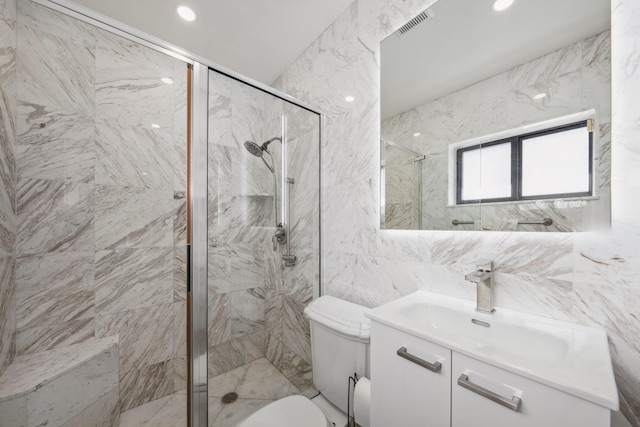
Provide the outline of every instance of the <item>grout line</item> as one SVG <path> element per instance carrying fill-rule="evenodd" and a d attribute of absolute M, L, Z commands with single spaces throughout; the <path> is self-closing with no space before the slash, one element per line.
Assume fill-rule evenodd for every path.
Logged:
<path fill-rule="evenodd" d="M 176 393 L 172 393 L 172 394 L 164 396 L 160 398 L 153 401 L 148 402 L 145 404 L 131 409 L 124 412 L 127 412 L 141 408 L 145 406 L 146 405 L 150 405 L 157 401 L 158 400 L 162 399 L 166 399 L 166 402 L 158 407 L 159 408 L 150 415 L 151 416 L 145 417 L 144 417 L 140 423 L 139 422 L 138 426 L 143 426 L 155 416 L 171 399 L 174 395 Z"/>

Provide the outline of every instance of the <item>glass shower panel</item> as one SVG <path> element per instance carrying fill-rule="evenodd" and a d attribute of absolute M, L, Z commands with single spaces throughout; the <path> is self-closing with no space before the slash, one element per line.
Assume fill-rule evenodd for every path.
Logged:
<path fill-rule="evenodd" d="M 16 22 L 8 26 L 13 29 L 14 63 L 6 68 L 16 75 L 11 78 L 13 107 L 7 111 L 16 127 L 12 197 L 16 207 L 11 280 L 15 287 L 10 328 L 11 356 L 18 367 L 26 358 L 35 366 L 48 366 L 46 370 L 32 369 L 29 380 L 35 385 L 46 383 L 52 395 L 65 393 L 66 401 L 54 407 L 32 405 L 28 415 L 22 406 L 20 425 L 81 424 L 90 412 L 93 425 L 117 425 L 118 415 L 164 397 L 183 404 L 186 372 L 185 232 L 186 214 L 187 64 L 132 38 L 110 32 L 109 27 L 68 14 L 66 7 L 56 11 L 34 1 L 20 0 L 12 7 Z M 26 380 L 18 370 L 19 382 L 0 378 L 0 386 L 17 406 L 27 398 L 14 385 Z M 5 418 L 0 410 L 0 425 L 13 424 Z M 99 374 L 89 366 L 101 366 Z"/>
<path fill-rule="evenodd" d="M 384 177 L 385 181 L 384 192 L 384 229 L 421 229 L 422 211 L 422 161 L 426 158 L 422 154 L 389 141 L 382 140 L 384 152 Z"/>
<path fill-rule="evenodd" d="M 234 426 L 240 419 L 267 402 L 292 394 L 312 394 L 309 327 L 302 310 L 319 291 L 319 139 L 320 135 L 319 116 L 289 102 L 211 69 L 209 76 L 208 187 L 208 328 L 209 421 L 221 425 Z M 285 267 L 287 246 L 297 262 Z M 234 392 L 238 400 L 223 404 L 223 396 L 232 401 Z"/>

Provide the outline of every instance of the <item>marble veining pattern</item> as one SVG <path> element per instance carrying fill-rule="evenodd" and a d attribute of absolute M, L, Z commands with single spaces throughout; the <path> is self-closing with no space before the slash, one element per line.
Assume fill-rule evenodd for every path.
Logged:
<path fill-rule="evenodd" d="M 69 372 L 57 378 L 55 382 L 42 385 L 27 397 L 27 418 L 30 425 L 59 425 L 69 420 L 78 412 L 114 389 L 118 384 L 117 363 L 117 351 L 113 352 L 106 351 L 88 363 L 84 364 Z M 88 387 L 79 387 L 84 383 Z M 66 390 L 62 394 L 60 390 Z"/>
<path fill-rule="evenodd" d="M 16 337 L 15 262 L 16 222 L 16 175 L 15 156 L 17 109 L 16 86 L 16 34 L 17 6 L 15 0 L 0 0 L 0 376 L 4 372 L 14 359 L 16 352 Z M 9 418 L 21 419 L 21 409 L 9 413 Z M 0 412 L 6 411 L 3 406 Z"/>
<path fill-rule="evenodd" d="M 173 134 L 173 123 L 175 108 L 173 100 L 175 79 L 173 84 L 166 84 L 160 80 L 164 77 L 173 78 L 177 61 L 170 57 L 131 41 L 101 31 L 97 33 L 96 52 L 96 112 L 99 119 L 114 124 L 116 128 L 125 129 L 132 127 L 148 128 L 153 122 Z"/>
<path fill-rule="evenodd" d="M 633 317 L 640 300 L 638 281 L 637 220 L 640 209 L 637 199 L 640 156 L 638 148 L 640 106 L 635 95 L 640 89 L 640 43 L 640 5 L 620 0 L 612 1 L 611 64 L 612 93 L 611 158 L 612 216 L 611 229 L 599 232 L 573 233 L 564 238 L 549 234 L 542 237 L 531 237 L 523 233 L 503 232 L 488 234 L 449 231 L 413 232 L 379 230 L 379 177 L 378 42 L 430 4 L 432 0 L 400 1 L 367 0 L 356 2 L 293 63 L 273 86 L 326 112 L 322 159 L 323 169 L 322 209 L 323 223 L 332 225 L 323 229 L 323 292 L 370 306 L 376 306 L 419 288 L 470 299 L 474 296 L 462 276 L 478 258 L 493 258 L 499 268 L 505 266 L 498 278 L 517 284 L 497 282 L 497 297 L 505 307 L 539 312 L 545 315 L 603 327 L 608 331 L 619 388 L 636 416 L 640 416 L 640 376 L 637 371 L 639 328 Z M 523 90 L 539 81 L 548 81 L 551 75 L 570 74 L 583 65 L 583 58 L 594 58 L 594 43 L 588 41 L 583 48 L 546 57 L 527 71 L 526 66 L 511 73 L 508 80 L 511 89 Z M 335 94 L 347 89 L 358 99 L 357 105 L 346 106 Z M 438 113 L 444 123 L 441 132 L 447 129 L 447 113 Z M 403 283 L 390 279 L 403 269 Z M 369 266 L 375 267 L 374 274 L 367 273 Z"/>
<path fill-rule="evenodd" d="M 173 189 L 174 172 L 172 165 L 174 158 L 174 142 L 172 130 L 161 129 L 154 129 L 151 125 L 134 127 L 126 124 L 116 128 L 109 120 L 101 118 L 96 124 L 96 183 L 102 185 L 136 187 L 159 189 Z"/>
<path fill-rule="evenodd" d="M 40 389 L 62 375 L 73 372 L 74 368 L 95 358 L 106 352 L 117 355 L 117 348 L 118 342 L 117 338 L 110 337 L 103 339 L 47 351 L 34 355 L 19 356 L 11 366 L 10 370 L 6 372 L 0 385 L 0 401 Z"/>
<path fill-rule="evenodd" d="M 173 304 L 173 350 L 174 390 L 181 390 L 187 387 L 187 323 L 188 319 L 187 310 L 187 303 L 186 302 L 178 302 Z"/>
<path fill-rule="evenodd" d="M 84 427 L 88 425 L 97 425 L 112 426 L 119 425 L 120 414 L 119 387 L 116 386 L 110 391 L 105 394 L 89 406 L 69 420 L 65 422 L 65 427 Z"/>
<path fill-rule="evenodd" d="M 610 129 L 611 113 L 610 32 L 606 31 L 529 62 L 385 120 L 381 125 L 382 137 L 427 155 L 423 161 L 422 220 L 424 229 L 484 229 L 496 231 L 583 231 L 598 229 L 608 225 L 610 220 L 608 211 L 610 192 Z M 594 139 L 596 180 L 594 193 L 599 198 L 556 208 L 550 202 L 543 208 L 533 203 L 487 204 L 481 206 L 448 206 L 448 184 L 449 144 L 582 111 L 595 108 L 598 137 Z M 413 168 L 411 163 L 400 165 L 397 151 L 388 146 L 385 150 L 385 212 L 387 229 L 414 229 L 411 192 L 415 186 L 412 178 Z M 553 225 L 549 227 L 518 225 L 515 230 L 510 230 L 501 225 L 509 219 L 538 219 L 544 217 L 553 218 Z M 466 220 L 482 220 L 481 224 L 470 226 L 451 226 L 451 219 Z M 535 95 L 542 92 L 548 95 L 537 101 Z M 422 132 L 419 137 L 413 137 L 413 131 Z"/>
<path fill-rule="evenodd" d="M 99 249 L 114 249 L 135 247 L 140 248 L 173 246 L 173 192 L 169 190 L 160 190 L 128 187 L 96 186 L 95 246 Z"/>
<path fill-rule="evenodd" d="M 118 335 L 120 339 L 120 357 L 121 375 L 134 366 L 147 366 L 169 360 L 173 354 L 173 344 L 172 340 L 173 334 L 172 324 L 173 312 L 172 303 L 157 306 L 115 313 L 101 313 L 97 315 L 96 335 L 98 338 Z"/>
<path fill-rule="evenodd" d="M 28 0 L 2 1 L 0 75 L 3 105 L 0 145 L 0 196 L 0 247 L 2 311 L 10 317 L 0 323 L 2 343 L 0 355 L 3 367 L 14 353 L 32 355 L 114 335 L 120 335 L 119 380 L 125 409 L 174 391 L 174 370 L 183 370 L 183 345 L 174 346 L 174 335 L 184 323 L 173 317 L 184 311 L 186 209 L 186 64 Z M 116 420 L 119 412 L 109 413 L 105 410 L 115 398 L 111 390 L 67 421 L 67 425 L 82 425 L 87 419 Z M 160 81 L 163 76 L 173 78 L 173 85 Z M 19 312 L 9 303 L 19 301 Z"/>
<path fill-rule="evenodd" d="M 122 409 L 126 410 L 170 393 L 173 389 L 173 304 L 169 303 L 157 306 L 113 313 L 101 313 L 96 316 L 96 337 L 118 335 L 120 339 L 120 388 Z"/>
<path fill-rule="evenodd" d="M 76 426 L 85 425 L 90 420 L 98 425 L 115 425 L 120 414 L 118 379 L 118 339 L 110 338 L 92 342 L 49 351 L 38 354 L 18 357 L 2 378 L 3 382 L 0 386 L 0 412 L 2 416 L 3 425 L 22 426 L 44 425 L 61 426 Z"/>
<path fill-rule="evenodd" d="M 19 77 L 20 101 L 31 104 L 48 106 L 71 113 L 80 113 L 87 116 L 92 116 L 94 112 L 95 82 L 95 39 L 89 35 L 92 31 L 88 25 L 69 17 L 64 16 L 42 6 L 19 0 L 18 38 L 17 42 L 18 56 L 17 68 Z M 50 22 L 42 27 L 41 22 Z"/>
<path fill-rule="evenodd" d="M 319 197 L 318 184 L 319 157 L 317 143 L 319 137 L 318 116 L 215 72 L 209 72 L 209 236 L 209 375 L 213 376 L 265 356 L 268 342 L 275 342 L 271 337 L 276 330 L 281 341 L 283 327 L 299 329 L 305 346 L 308 342 L 308 328 L 300 327 L 299 322 L 302 317 L 302 306 L 290 306 L 300 315 L 289 313 L 297 321 L 284 322 L 283 298 L 278 294 L 290 287 L 290 295 L 312 295 L 314 286 L 319 280 L 317 251 L 315 258 L 311 255 L 319 246 L 317 210 Z M 280 179 L 282 144 L 274 141 L 269 147 L 274 158 L 276 188 L 274 192 L 274 176 L 259 159 L 246 151 L 242 144 L 249 140 L 260 144 L 273 137 L 281 135 L 281 118 L 284 113 L 287 117 L 289 142 L 287 152 L 290 167 L 289 174 L 296 180 L 292 190 L 292 248 L 301 260 L 295 268 L 283 272 L 281 266 L 282 246 L 275 251 L 270 246 L 276 223 L 282 220 Z M 287 372 L 293 382 L 301 371 L 293 366 Z M 303 356 L 290 357 L 286 360 L 308 359 L 308 351 L 302 350 Z"/>
<path fill-rule="evenodd" d="M 1 257 L 0 260 L 0 376 L 14 359 L 16 352 L 16 313 L 15 290 L 15 261 L 13 257 Z"/>
<path fill-rule="evenodd" d="M 95 324 L 93 316 L 81 319 L 68 321 L 49 325 L 37 326 L 17 331 L 16 336 L 16 350 L 17 354 L 28 354 L 84 342 L 95 337 Z"/>
<path fill-rule="evenodd" d="M 251 363 L 243 365 L 220 375 L 210 378 L 209 383 L 209 425 L 219 427 L 233 427 L 243 419 L 262 407 L 280 398 L 300 393 L 296 386 L 292 383 L 270 363 L 265 359 L 259 359 Z M 134 409 L 125 412 L 120 416 L 120 427 L 164 426 L 173 427 L 186 425 L 186 394 L 183 390 L 170 395 L 150 402 Z M 236 402 L 229 404 L 223 404 L 220 397 L 233 390 L 240 396 Z"/>
<path fill-rule="evenodd" d="M 255 288 L 244 291 L 231 292 L 230 296 L 231 312 L 231 337 L 240 337 L 264 329 L 265 323 L 265 311 L 264 306 L 265 292 L 263 288 Z"/>
<path fill-rule="evenodd" d="M 266 331 L 260 331 L 255 333 L 236 338 L 231 339 L 213 347 L 209 347 L 208 362 L 208 374 L 210 378 L 228 371 L 242 365 L 265 357 L 266 351 Z"/>
<path fill-rule="evenodd" d="M 19 284 L 16 295 L 17 311 L 17 331 L 20 336 L 29 329 L 47 328 L 66 329 L 74 322 L 84 324 L 95 316 L 94 303 L 93 253 L 53 253 L 44 255 L 23 256 L 18 258 L 16 270 L 16 280 Z M 21 346 L 22 351 L 27 350 Z"/>
<path fill-rule="evenodd" d="M 113 313 L 169 303 L 173 301 L 172 278 L 173 256 L 173 248 L 149 248 L 145 249 L 128 249 L 96 252 L 95 289 L 96 312 L 101 313 Z"/>
<path fill-rule="evenodd" d="M 21 255 L 63 251 L 72 251 L 76 252 L 93 250 L 94 240 L 94 185 L 92 181 L 86 182 L 77 181 L 47 180 L 31 178 L 23 178 L 18 181 L 17 191 L 18 199 L 17 211 L 18 217 L 17 253 Z"/>
<path fill-rule="evenodd" d="M 125 411 L 171 393 L 174 390 L 173 359 L 149 365 L 131 367 L 121 372 L 120 379 L 120 398 L 121 410 Z"/>

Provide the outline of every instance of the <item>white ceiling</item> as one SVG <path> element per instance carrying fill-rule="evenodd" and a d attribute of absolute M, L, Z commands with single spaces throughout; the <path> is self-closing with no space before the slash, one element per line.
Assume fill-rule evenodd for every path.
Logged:
<path fill-rule="evenodd" d="M 385 119 L 480 81 L 516 66 L 610 28 L 610 0 L 515 0 L 510 8 L 498 14 L 490 9 L 492 0 L 440 0 L 428 10 L 433 13 L 433 18 L 423 22 L 403 36 L 392 35 L 382 42 L 381 63 L 381 116 Z"/>
<path fill-rule="evenodd" d="M 141 0 L 71 0 L 74 2 L 196 54 L 265 84 L 269 85 L 351 4 L 353 0 Z M 189 6 L 197 13 L 197 20 L 191 23 L 185 22 L 176 15 L 175 10 L 178 4 Z"/>

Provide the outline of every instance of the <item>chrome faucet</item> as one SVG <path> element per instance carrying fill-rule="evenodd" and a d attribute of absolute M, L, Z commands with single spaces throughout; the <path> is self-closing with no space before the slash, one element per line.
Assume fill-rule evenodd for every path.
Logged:
<path fill-rule="evenodd" d="M 465 280 L 476 283 L 477 287 L 477 304 L 476 311 L 484 313 L 491 314 L 495 311 L 493 303 L 493 269 L 494 265 L 492 260 L 480 260 L 475 262 L 477 270 L 465 275 Z"/>

